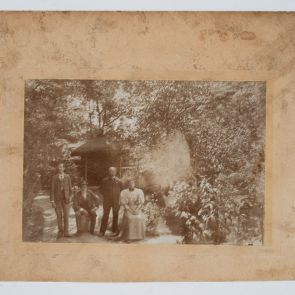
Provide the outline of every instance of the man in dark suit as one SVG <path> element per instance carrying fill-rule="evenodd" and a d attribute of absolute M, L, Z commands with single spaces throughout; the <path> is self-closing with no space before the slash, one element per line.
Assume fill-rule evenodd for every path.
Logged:
<path fill-rule="evenodd" d="M 66 237 L 72 237 L 69 233 L 69 213 L 70 205 L 72 194 L 72 188 L 71 179 L 69 175 L 64 173 L 65 168 L 63 163 L 58 164 L 58 174 L 52 177 L 52 182 L 50 200 L 53 208 L 55 208 L 56 213 L 57 217 L 58 229 L 58 234 L 57 238 Z"/>
<path fill-rule="evenodd" d="M 90 234 L 94 234 L 95 225 L 97 216 L 96 212 L 99 206 L 99 197 L 90 190 L 87 187 L 87 182 L 84 180 L 81 185 L 81 190 L 76 193 L 73 200 L 73 208 L 75 212 L 77 228 L 77 232 L 76 235 L 78 236 L 82 233 L 81 224 L 81 216 L 84 215 L 88 216 L 90 220 Z"/>
<path fill-rule="evenodd" d="M 112 209 L 113 217 L 112 224 L 112 228 L 113 236 L 119 235 L 118 226 L 118 215 L 120 206 L 119 201 L 120 193 L 122 189 L 122 183 L 120 179 L 116 175 L 116 167 L 109 167 L 109 175 L 103 179 L 100 186 L 100 190 L 102 194 L 103 198 L 103 215 L 101 223 L 100 231 L 99 235 L 100 237 L 104 236 L 107 228 L 110 210 Z"/>

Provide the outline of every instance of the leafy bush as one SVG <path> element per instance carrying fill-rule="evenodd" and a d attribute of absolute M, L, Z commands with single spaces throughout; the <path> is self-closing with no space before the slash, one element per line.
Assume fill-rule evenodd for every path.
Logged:
<path fill-rule="evenodd" d="M 212 243 L 216 244 L 225 243 L 253 243 L 262 239 L 259 218 L 261 211 L 258 204 L 248 196 L 241 198 L 237 195 L 234 196 L 230 195 L 226 187 L 217 182 L 212 185 L 204 178 L 199 185 L 194 185 L 183 182 L 176 183 L 169 193 L 169 196 L 175 199 L 175 204 L 168 209 L 174 211 L 175 216 L 179 217 L 181 221 L 181 233 L 183 237 L 182 242 L 187 244 L 196 243 Z"/>
<path fill-rule="evenodd" d="M 143 212 L 145 217 L 146 230 L 146 234 L 149 235 L 154 236 L 152 235 L 157 235 L 157 227 L 159 223 L 160 219 L 163 215 L 163 211 L 157 203 L 158 203 L 156 199 L 152 198 L 150 200 L 146 201 L 143 208 Z"/>

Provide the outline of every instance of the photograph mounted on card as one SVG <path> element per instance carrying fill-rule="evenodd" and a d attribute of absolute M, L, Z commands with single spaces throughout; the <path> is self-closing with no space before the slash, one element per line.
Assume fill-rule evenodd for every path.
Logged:
<path fill-rule="evenodd" d="M 1 152 L 0 260 L 2 265 L 0 280 L 67 281 L 85 281 L 89 282 L 271 280 L 294 279 L 294 218 L 293 149 L 294 71 L 295 17 L 294 13 L 184 12 L 2 12 L 0 20 L 0 46 Z"/>

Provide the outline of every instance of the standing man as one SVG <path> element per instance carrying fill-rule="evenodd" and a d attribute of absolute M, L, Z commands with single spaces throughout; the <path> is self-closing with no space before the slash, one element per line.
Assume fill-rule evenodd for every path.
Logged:
<path fill-rule="evenodd" d="M 120 206 L 119 203 L 120 193 L 122 189 L 122 183 L 120 179 L 116 175 L 116 167 L 110 167 L 108 171 L 108 176 L 102 180 L 100 189 L 103 196 L 103 215 L 101 223 L 100 231 L 99 235 L 100 237 L 104 236 L 107 228 L 110 210 L 112 209 L 113 217 L 112 224 L 112 228 L 113 236 L 117 236 L 119 234 L 118 227 L 118 215 Z"/>
<path fill-rule="evenodd" d="M 57 238 L 66 237 L 72 237 L 69 233 L 69 215 L 70 203 L 72 195 L 72 188 L 71 179 L 69 175 L 64 173 L 65 168 L 63 163 L 59 163 L 58 168 L 58 174 L 53 176 L 51 189 L 50 201 L 52 205 L 56 212 L 57 217 L 58 229 L 58 234 Z"/>
<path fill-rule="evenodd" d="M 81 190 L 76 193 L 74 197 L 73 204 L 73 208 L 75 212 L 77 228 L 77 234 L 75 235 L 79 236 L 82 232 L 81 225 L 81 216 L 84 215 L 88 216 L 90 220 L 90 234 L 94 234 L 95 225 L 97 216 L 96 212 L 99 206 L 99 197 L 92 192 L 92 191 L 87 188 L 87 182 L 84 180 L 81 185 Z"/>

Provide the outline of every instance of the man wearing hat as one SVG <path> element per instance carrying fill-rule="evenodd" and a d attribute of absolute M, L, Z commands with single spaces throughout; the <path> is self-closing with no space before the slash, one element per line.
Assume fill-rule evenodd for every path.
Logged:
<path fill-rule="evenodd" d="M 81 184 L 81 190 L 80 190 L 75 194 L 73 202 L 73 208 L 75 212 L 77 228 L 77 235 L 80 235 L 82 231 L 81 224 L 81 217 L 82 215 L 86 215 L 89 217 L 90 221 L 90 233 L 94 235 L 94 231 L 96 222 L 97 213 L 96 215 L 96 210 L 98 209 L 99 205 L 99 197 L 90 190 L 87 187 L 87 183 L 84 179 Z"/>

